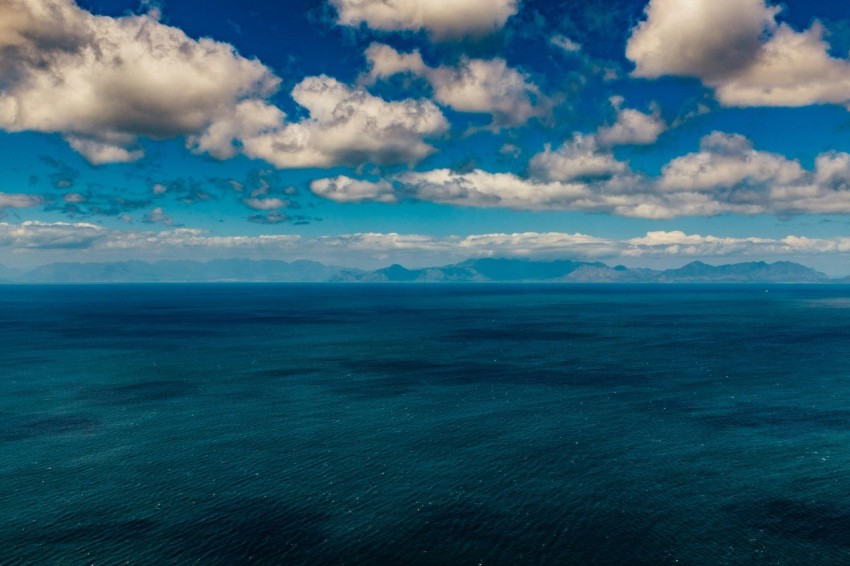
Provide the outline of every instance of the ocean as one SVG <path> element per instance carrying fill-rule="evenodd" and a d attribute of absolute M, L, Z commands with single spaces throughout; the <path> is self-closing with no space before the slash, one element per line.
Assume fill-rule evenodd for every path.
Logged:
<path fill-rule="evenodd" d="M 850 564 L 850 286 L 381 284 L 152 285 L 0 286 L 0 564 L 807 564 Z"/>

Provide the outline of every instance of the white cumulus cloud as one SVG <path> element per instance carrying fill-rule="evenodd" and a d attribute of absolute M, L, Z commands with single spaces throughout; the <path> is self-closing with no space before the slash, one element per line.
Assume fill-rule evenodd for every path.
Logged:
<path fill-rule="evenodd" d="M 781 9 L 762 0 L 651 0 L 646 9 L 645 19 L 633 29 L 627 45 L 626 55 L 636 66 L 633 74 L 638 77 L 655 78 L 665 75 L 696 77 L 713 89 L 719 102 L 727 106 L 780 106 L 793 107 L 824 103 L 847 104 L 850 100 L 850 59 L 831 57 L 828 44 L 823 38 L 823 28 L 817 21 L 807 30 L 800 32 L 775 19 Z"/>
<path fill-rule="evenodd" d="M 629 217 L 668 219 L 683 216 L 710 216 L 724 213 L 789 215 L 807 213 L 850 214 L 850 153 L 828 152 L 817 156 L 813 169 L 806 169 L 799 162 L 774 153 L 757 150 L 747 138 L 737 134 L 715 132 L 704 137 L 699 150 L 676 158 L 664 165 L 659 176 L 654 177 L 631 171 L 627 164 L 616 160 L 608 150 L 600 149 L 594 137 L 578 134 L 556 151 L 548 147 L 530 160 L 528 177 L 510 173 L 494 173 L 479 169 L 463 172 L 441 169 L 400 173 L 378 181 L 357 180 L 343 177 L 316 180 L 310 186 L 317 195 L 341 202 L 379 201 L 389 203 L 409 199 L 460 206 L 536 210 L 571 210 L 608 213 Z"/>
<path fill-rule="evenodd" d="M 384 31 L 425 30 L 435 39 L 441 40 L 470 36 L 482 36 L 502 28 L 509 17 L 517 13 L 519 0 L 466 0 L 455 2 L 428 0 L 330 0 L 338 12 L 338 22 L 343 25 L 352 26 L 364 24 L 371 28 Z"/>
<path fill-rule="evenodd" d="M 376 201 L 390 203 L 404 199 L 410 199 L 458 206 L 534 210 L 571 210 L 604 211 L 630 216 L 651 217 L 669 217 L 673 215 L 658 198 L 648 199 L 646 195 L 636 190 L 633 185 L 640 181 L 628 175 L 599 180 L 549 181 L 533 178 L 524 178 L 512 173 L 494 173 L 478 169 L 466 172 L 456 172 L 446 168 L 427 171 L 401 173 L 388 180 L 374 182 L 364 181 L 357 182 L 346 177 L 320 179 L 313 182 L 311 188 L 317 195 L 341 202 Z"/>
<path fill-rule="evenodd" d="M 550 146 L 546 146 L 543 152 L 539 153 L 532 158 L 529 165 L 530 171 L 534 177 L 550 181 L 563 181 L 586 178 L 609 177 L 613 175 L 627 171 L 627 165 L 617 160 L 610 151 L 600 147 L 596 137 L 591 135 L 574 134 L 573 138 L 561 145 L 558 149 L 553 151 Z"/>
<path fill-rule="evenodd" d="M 850 153 L 830 152 L 817 156 L 814 169 L 805 169 L 799 162 L 774 153 L 756 150 L 748 139 L 740 135 L 715 132 L 703 138 L 699 151 L 676 158 L 664 166 L 657 182 L 658 193 L 664 193 L 670 202 L 689 202 L 695 210 L 702 210 L 704 215 L 728 212 L 751 214 L 765 213 L 794 214 L 805 213 L 850 214 Z"/>
<path fill-rule="evenodd" d="M 373 43 L 365 52 L 371 70 L 365 78 L 367 83 L 401 73 L 408 73 L 425 78 L 433 89 L 435 101 L 460 112 L 484 113 L 492 115 L 494 126 L 518 126 L 526 123 L 530 118 L 545 114 L 550 104 L 548 100 L 525 74 L 508 66 L 504 59 L 496 58 L 490 60 L 463 58 L 454 66 L 431 67 L 425 64 L 419 52 L 401 53 L 386 44 Z"/>
<path fill-rule="evenodd" d="M 413 172 L 402 174 L 397 179 L 407 193 L 420 200 L 464 206 L 524 209 L 569 208 L 577 201 L 589 196 L 587 187 L 580 183 L 542 182 L 525 179 L 511 173 L 491 173 L 478 169 L 468 172 L 460 173 L 445 169 L 438 169 L 424 172 Z"/>
<path fill-rule="evenodd" d="M 8 247 L 21 250 L 89 248 L 99 240 L 108 237 L 109 233 L 101 227 L 87 223 L 48 223 L 33 221 L 28 221 L 18 224 L 0 223 L 0 246 Z"/>
<path fill-rule="evenodd" d="M 293 99 L 309 112 L 309 117 L 297 122 L 268 127 L 263 132 L 242 139 L 243 151 L 247 156 L 262 159 L 281 168 L 328 167 L 339 165 L 356 165 L 367 161 L 379 164 L 402 163 L 415 163 L 434 152 L 434 148 L 422 139 L 437 136 L 448 130 L 448 123 L 438 107 L 428 100 L 386 101 L 359 88 L 352 88 L 330 77 L 322 76 L 304 78 L 292 91 Z"/>
<path fill-rule="evenodd" d="M 742 189 L 746 187 L 753 189 L 767 189 L 771 186 L 785 186 L 802 182 L 806 174 L 798 162 L 789 160 L 782 155 L 765 152 L 756 151 L 749 140 L 741 135 L 714 132 L 701 140 L 701 151 L 676 158 L 664 166 L 660 186 L 663 190 L 678 191 L 714 191 L 718 189 Z"/>
<path fill-rule="evenodd" d="M 597 133 L 597 138 L 602 145 L 610 146 L 623 145 L 649 145 L 655 143 L 660 135 L 666 130 L 667 126 L 661 116 L 660 111 L 656 108 L 650 113 L 644 113 L 634 109 L 622 107 L 623 97 L 612 97 L 611 101 L 616 111 L 616 120 L 614 124 L 600 128 Z"/>
<path fill-rule="evenodd" d="M 379 164 L 416 162 L 434 150 L 421 138 L 442 134 L 449 126 L 435 104 L 422 100 L 386 101 L 325 76 L 304 78 L 291 92 L 295 102 L 307 110 L 310 117 L 293 122 L 268 99 L 277 92 L 281 80 L 261 62 L 240 56 L 231 45 L 206 38 L 193 40 L 180 29 L 160 23 L 158 11 L 116 18 L 92 15 L 69 0 L 0 0 L 0 128 L 9 132 L 35 131 L 61 134 L 67 142 L 93 164 L 135 161 L 143 156 L 138 140 L 183 137 L 191 150 L 225 160 L 241 152 L 283 168 L 358 165 L 369 160 Z"/>
<path fill-rule="evenodd" d="M 243 201 L 248 207 L 254 210 L 261 210 L 265 211 L 270 210 L 277 210 L 282 208 L 286 208 L 289 204 L 289 202 L 283 199 L 274 197 L 268 198 L 248 198 Z"/>
<path fill-rule="evenodd" d="M 816 182 L 820 186 L 837 190 L 850 188 L 850 154 L 836 151 L 821 154 L 817 157 L 815 162 Z"/>
<path fill-rule="evenodd" d="M 324 198 L 338 202 L 345 203 L 368 201 L 388 203 L 398 202 L 392 184 L 386 180 L 375 182 L 354 179 L 346 176 L 339 176 L 335 178 L 318 179 L 311 182 L 310 188 L 313 193 Z"/>
<path fill-rule="evenodd" d="M 159 23 L 156 12 L 115 18 L 94 15 L 78 7 L 72 0 L 0 0 L 0 128 L 12 133 L 28 130 L 62 134 L 73 148 L 95 163 L 131 161 L 143 156 L 136 144 L 140 137 L 163 139 L 178 136 L 205 136 L 221 122 L 233 119 L 239 105 L 247 100 L 260 106 L 278 87 L 279 80 L 263 63 L 241 57 L 232 46 L 205 38 L 196 41 L 177 28 Z"/>

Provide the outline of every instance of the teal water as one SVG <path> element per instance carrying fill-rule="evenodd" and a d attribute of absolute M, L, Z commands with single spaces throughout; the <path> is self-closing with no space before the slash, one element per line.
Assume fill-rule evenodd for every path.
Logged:
<path fill-rule="evenodd" d="M 383 285 L 130 285 L 122 286 L 0 286 L 0 563 L 5 564 L 236 564 L 560 564 L 565 563 L 850 564 L 850 287 Z"/>

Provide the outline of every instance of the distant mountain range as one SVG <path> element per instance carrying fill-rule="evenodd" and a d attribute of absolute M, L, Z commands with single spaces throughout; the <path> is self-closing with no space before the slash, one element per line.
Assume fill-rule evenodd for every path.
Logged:
<path fill-rule="evenodd" d="M 833 281 L 824 274 L 802 265 L 789 262 L 766 263 L 754 262 L 714 266 L 699 262 L 692 262 L 678 269 L 656 270 L 641 268 L 612 267 L 600 262 L 581 262 L 565 260 L 548 262 L 508 259 L 476 259 L 442 267 L 435 267 L 412 270 L 396 265 L 374 271 L 349 274 L 345 272 L 340 273 L 332 280 L 355 281 L 459 282 L 553 282 L 576 283 L 736 283 L 754 282 L 765 283 L 816 283 Z"/>
<path fill-rule="evenodd" d="M 789 262 L 751 262 L 712 266 L 696 260 L 678 269 L 657 270 L 642 268 L 611 267 L 601 262 L 561 261 L 537 261 L 518 259 L 487 259 L 469 260 L 451 265 L 410 270 L 398 264 L 372 271 L 358 270 L 303 260 L 290 263 L 276 260 L 227 259 L 204 262 L 176 260 L 150 262 L 136 261 L 101 263 L 52 263 L 27 271 L 8 268 L 0 265 L 0 283 L 99 283 L 158 282 L 542 282 L 565 283 L 850 283 L 850 278 L 834 279 L 803 265 Z"/>

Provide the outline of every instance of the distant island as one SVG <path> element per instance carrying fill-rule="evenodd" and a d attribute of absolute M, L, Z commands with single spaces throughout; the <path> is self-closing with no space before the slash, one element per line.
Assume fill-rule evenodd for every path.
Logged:
<path fill-rule="evenodd" d="M 308 260 L 294 261 L 231 259 L 202 262 L 183 260 L 106 262 L 102 263 L 53 263 L 28 270 L 13 269 L 0 265 L 0 283 L 117 283 L 170 282 L 393 282 L 440 283 L 444 282 L 563 283 L 850 283 L 850 277 L 835 279 L 806 266 L 790 262 L 750 262 L 719 265 L 711 265 L 698 261 L 674 269 L 658 270 L 643 268 L 612 267 L 604 263 L 563 260 L 553 261 L 485 258 L 468 260 L 455 264 L 417 269 L 409 269 L 397 264 L 371 271 L 326 265 Z"/>

